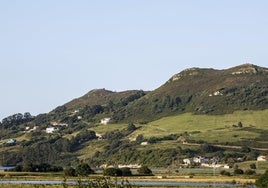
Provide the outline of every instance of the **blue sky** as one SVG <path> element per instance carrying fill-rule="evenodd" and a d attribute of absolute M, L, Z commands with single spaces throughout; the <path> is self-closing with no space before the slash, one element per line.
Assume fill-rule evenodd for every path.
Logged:
<path fill-rule="evenodd" d="M 248 62 L 264 67 L 268 66 L 268 1 L 264 0 L 221 0 L 217 1 L 213 0 L 112 0 L 79 0 L 75 1 L 63 0 L 48 0 L 44 1 L 28 0 L 16 0 L 8 1 L 0 0 L 0 63 L 1 67 L 0 80 L 1 91 L 0 98 L 0 119 L 18 112 L 29 112 L 35 115 L 50 111 L 56 107 L 82 95 L 95 88 L 104 88 L 114 91 L 134 89 L 153 90 L 167 81 L 172 75 L 190 67 L 202 67 L 220 69 L 224 69 Z"/>

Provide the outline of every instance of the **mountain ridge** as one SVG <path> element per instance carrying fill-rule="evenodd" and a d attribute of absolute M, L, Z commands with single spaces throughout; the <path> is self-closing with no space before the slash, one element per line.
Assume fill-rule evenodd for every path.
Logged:
<path fill-rule="evenodd" d="M 161 86 L 151 91 L 131 90 L 116 92 L 103 89 L 94 89 L 82 96 L 64 104 L 68 110 L 77 110 L 82 109 L 86 106 L 100 105 L 106 108 L 109 107 L 114 109 L 105 111 L 106 116 L 111 116 L 115 122 L 126 122 L 131 121 L 135 122 L 144 121 L 151 121 L 161 117 L 179 113 L 190 112 L 198 114 L 218 114 L 231 113 L 236 110 L 255 109 L 263 109 L 268 108 L 267 96 L 268 90 L 268 70 L 267 68 L 247 63 L 226 69 L 221 70 L 209 68 L 199 68 L 195 67 L 186 69 L 172 76 Z"/>
<path fill-rule="evenodd" d="M 168 81 L 158 88 L 150 92 L 142 98 L 134 102 L 135 103 L 133 107 L 129 106 L 119 112 L 124 114 L 129 119 L 136 121 L 140 118 L 147 121 L 150 121 L 154 119 L 153 117 L 162 117 L 170 114 L 187 112 L 191 112 L 199 114 L 212 114 L 231 113 L 236 110 L 255 109 L 264 109 L 268 107 L 267 97 L 268 89 L 268 69 L 250 64 L 244 64 L 231 68 L 222 70 L 208 69 L 192 68 L 184 70 L 179 73 L 172 76 Z M 147 116 L 143 118 L 142 116 L 137 115 L 139 111 L 146 112 Z"/>

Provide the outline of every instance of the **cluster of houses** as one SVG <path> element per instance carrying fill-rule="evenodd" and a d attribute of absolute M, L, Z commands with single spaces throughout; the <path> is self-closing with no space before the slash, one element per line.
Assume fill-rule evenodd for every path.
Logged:
<path fill-rule="evenodd" d="M 100 166 L 98 167 L 104 169 L 108 168 L 112 168 L 116 167 L 121 168 L 125 168 L 136 169 L 141 168 L 141 165 L 137 164 L 130 164 L 126 165 L 124 164 L 120 164 L 115 166 L 113 165 L 103 164 Z"/>
<path fill-rule="evenodd" d="M 220 164 L 218 163 L 220 159 L 218 157 L 208 158 L 200 156 L 196 157 L 183 159 L 183 166 L 198 165 L 202 167 L 220 168 L 224 168 L 227 169 L 232 168 L 229 165 L 225 164 Z M 257 159 L 257 161 L 268 161 L 268 156 L 262 155 L 260 155 Z"/>
<path fill-rule="evenodd" d="M 64 123 L 62 123 L 52 122 L 51 124 L 52 126 L 46 128 L 45 132 L 49 134 L 53 133 L 57 131 L 59 131 L 59 127 L 68 127 L 68 124 Z"/>
<path fill-rule="evenodd" d="M 231 168 L 228 165 L 224 164 L 218 164 L 218 163 L 220 159 L 218 157 L 208 158 L 200 156 L 196 157 L 183 159 L 183 166 L 198 165 L 205 167 L 210 167 L 217 168 L 221 167 L 226 168 Z"/>
<path fill-rule="evenodd" d="M 60 127 L 68 127 L 68 124 L 67 123 L 51 122 L 51 125 L 45 129 L 45 131 L 47 134 L 51 134 L 60 130 L 59 126 Z M 25 132 L 24 130 L 25 134 L 27 131 L 28 133 L 33 131 L 37 130 L 38 126 L 33 126 L 35 127 L 31 128 L 28 126 L 26 127 L 25 128 Z M 100 123 L 104 125 L 106 125 L 110 122 L 111 118 L 104 118 L 102 119 L 101 119 Z M 78 119 L 82 119 L 82 117 L 81 116 L 77 116 Z M 100 139 L 102 139 L 102 136 L 100 135 L 97 137 Z M 73 113 L 75 114 L 79 112 L 80 111 L 74 111 Z"/>
<path fill-rule="evenodd" d="M 36 130 L 37 130 L 38 126 L 33 126 L 35 127 L 31 128 L 28 126 L 26 127 L 25 128 L 25 132 L 32 132 Z"/>
<path fill-rule="evenodd" d="M 101 119 L 101 122 L 100 123 L 104 125 L 107 125 L 111 120 L 111 118 L 105 118 Z"/>
<path fill-rule="evenodd" d="M 222 91 L 216 91 L 212 94 L 209 94 L 210 97 L 215 96 L 222 96 L 224 94 L 220 92 Z"/>

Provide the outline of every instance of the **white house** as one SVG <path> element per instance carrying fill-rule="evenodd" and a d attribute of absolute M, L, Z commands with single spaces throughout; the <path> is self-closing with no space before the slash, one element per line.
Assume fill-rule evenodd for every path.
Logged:
<path fill-rule="evenodd" d="M 193 163 L 193 159 L 191 158 L 187 158 L 189 159 L 183 159 L 183 163 L 187 165 L 191 165 L 189 164 Z"/>
<path fill-rule="evenodd" d="M 257 161 L 268 161 L 268 156 L 260 155 L 257 159 Z"/>
<path fill-rule="evenodd" d="M 102 140 L 103 138 L 104 137 L 100 134 L 96 133 L 96 138 L 97 136 L 98 140 Z"/>
<path fill-rule="evenodd" d="M 101 124 L 104 124 L 105 125 L 109 123 L 111 119 L 112 118 L 105 118 L 101 119 Z"/>
<path fill-rule="evenodd" d="M 148 142 L 141 142 L 140 146 L 141 145 L 144 146 L 148 145 Z"/>
<path fill-rule="evenodd" d="M 225 164 L 223 168 L 228 169 L 230 169 L 230 166 L 227 164 Z"/>
<path fill-rule="evenodd" d="M 210 160 L 204 157 L 198 156 L 200 157 L 194 157 L 193 160 L 194 163 L 201 163 L 199 164 L 204 163 L 208 163 L 209 161 Z"/>
<path fill-rule="evenodd" d="M 68 124 L 64 123 L 52 122 L 51 121 L 52 126 L 64 126 L 68 127 Z"/>
<path fill-rule="evenodd" d="M 46 128 L 46 133 L 48 133 L 49 134 L 59 130 L 58 128 L 54 127 L 50 127 Z"/>

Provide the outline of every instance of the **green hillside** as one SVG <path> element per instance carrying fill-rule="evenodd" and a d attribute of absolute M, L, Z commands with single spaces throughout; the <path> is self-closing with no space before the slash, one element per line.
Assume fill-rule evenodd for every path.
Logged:
<path fill-rule="evenodd" d="M 144 121 L 147 122 L 169 115 L 173 115 L 181 113 L 189 112 L 197 114 L 222 114 L 231 113 L 238 110 L 249 110 L 268 109 L 268 69 L 249 64 L 239 66 L 225 70 L 204 69 L 194 68 L 185 70 L 169 79 L 165 84 L 131 104 L 125 107 L 120 109 L 118 113 L 115 113 L 114 118 L 118 120 Z"/>
<path fill-rule="evenodd" d="M 218 157 L 222 163 L 234 164 L 236 162 L 256 160 L 259 154 L 268 155 L 268 69 L 250 64 L 246 64 L 224 70 L 193 68 L 185 70 L 173 76 L 162 86 L 152 91 L 135 90 L 116 92 L 101 89 L 93 90 L 82 96 L 54 109 L 50 112 L 33 116 L 29 113 L 11 115 L 3 119 L 0 123 L 1 133 L 0 131 L 1 143 L 0 151 L 3 157 L 0 161 L 0 165 L 26 165 L 44 163 L 65 165 L 75 165 L 84 160 L 94 166 L 99 166 L 103 164 L 143 164 L 151 166 L 162 167 L 181 164 L 184 158 L 197 156 Z M 103 118 L 109 119 L 107 124 L 100 123 Z"/>
<path fill-rule="evenodd" d="M 163 137 L 172 134 L 182 135 L 186 135 L 186 138 L 194 141 L 198 141 L 202 140 L 209 143 L 215 143 L 238 142 L 244 139 L 253 140 L 257 139 L 261 134 L 256 130 L 263 130 L 263 134 L 268 133 L 268 110 L 264 110 L 262 111 L 237 111 L 232 114 L 218 115 L 194 115 L 190 113 L 181 114 L 181 115 L 165 117 L 155 121 L 149 123 L 143 126 L 132 134 L 131 137 L 135 137 L 140 134 L 142 134 L 147 138 L 154 136 L 157 137 Z M 238 122 L 242 122 L 243 127 L 239 128 L 232 125 L 238 125 Z"/>

